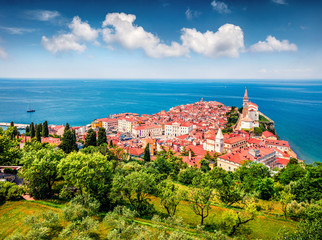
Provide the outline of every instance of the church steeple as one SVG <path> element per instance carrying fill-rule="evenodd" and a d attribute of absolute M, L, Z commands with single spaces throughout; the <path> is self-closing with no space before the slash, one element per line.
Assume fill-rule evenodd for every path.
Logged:
<path fill-rule="evenodd" d="M 215 151 L 221 153 L 224 151 L 224 137 L 220 128 L 219 129 L 216 136 L 215 141 Z"/>
<path fill-rule="evenodd" d="M 249 101 L 247 89 L 245 86 L 245 92 L 243 102 L 243 117 L 246 117 L 248 114 L 248 101 Z"/>
<path fill-rule="evenodd" d="M 244 102 L 248 102 L 249 98 L 248 97 L 247 87 L 245 87 L 244 101 Z"/>

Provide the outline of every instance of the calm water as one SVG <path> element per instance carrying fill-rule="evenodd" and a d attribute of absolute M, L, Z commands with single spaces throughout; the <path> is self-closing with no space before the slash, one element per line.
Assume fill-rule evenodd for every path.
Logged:
<path fill-rule="evenodd" d="M 22 80 L 0 79 L 0 122 L 8 122 L 12 121 L 19 123 L 42 122 L 46 120 L 51 124 L 64 124 L 68 121 L 72 126 L 89 124 L 94 118 L 106 117 L 110 114 L 125 112 L 131 112 L 152 114 L 164 110 L 168 110 L 173 106 L 195 102 L 203 98 L 207 101 L 214 100 L 221 102 L 229 106 L 241 106 L 245 87 L 247 86 L 250 100 L 259 105 L 259 110 L 274 120 L 278 134 L 281 138 L 289 141 L 292 147 L 301 159 L 305 159 L 308 162 L 321 161 L 322 125 L 320 124 L 322 117 L 322 81 L 283 81 L 283 83 L 276 81 L 250 81 L 240 80 L 224 81 L 186 80 L 161 81 L 155 80 L 151 81 L 75 80 Z M 35 113 L 26 113 L 29 104 L 31 108 L 37 109 Z"/>

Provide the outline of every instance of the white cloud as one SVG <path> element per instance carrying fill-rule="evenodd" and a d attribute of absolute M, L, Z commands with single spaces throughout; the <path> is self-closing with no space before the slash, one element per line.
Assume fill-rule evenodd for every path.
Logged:
<path fill-rule="evenodd" d="M 54 36 L 49 39 L 45 36 L 43 36 L 41 42 L 43 46 L 45 49 L 53 54 L 55 54 L 58 52 L 62 52 L 71 50 L 79 52 L 83 52 L 86 48 L 86 44 L 80 44 L 77 39 L 73 34 L 60 34 L 62 35 Z"/>
<path fill-rule="evenodd" d="M 73 35 L 83 40 L 88 41 L 94 41 L 97 39 L 99 31 L 91 28 L 89 24 L 86 22 L 82 22 L 80 18 L 77 16 L 75 17 L 74 17 L 72 22 L 73 23 L 69 24 L 69 27 L 72 31 Z"/>
<path fill-rule="evenodd" d="M 6 51 L 4 50 L 5 49 L 0 46 L 0 58 L 5 59 L 9 56 L 8 55 Z"/>
<path fill-rule="evenodd" d="M 175 57 L 182 56 L 188 54 L 188 50 L 181 45 L 175 42 L 172 42 L 171 45 L 167 45 L 161 42 L 159 38 L 151 33 L 144 30 L 141 26 L 137 26 L 132 23 L 136 20 L 136 16 L 131 14 L 119 13 L 111 13 L 106 15 L 105 21 L 103 23 L 103 27 L 109 27 L 102 30 L 103 39 L 109 48 L 110 46 L 116 43 L 127 49 L 133 50 L 136 49 L 143 49 L 146 54 L 150 57 L 158 58 L 161 57 Z"/>
<path fill-rule="evenodd" d="M 192 9 L 188 8 L 185 13 L 186 17 L 188 20 L 193 20 L 191 19 L 196 18 L 200 16 L 201 12 L 194 10 L 190 10 Z"/>
<path fill-rule="evenodd" d="M 211 6 L 212 6 L 214 10 L 220 13 L 228 14 L 231 13 L 231 10 L 229 9 L 227 4 L 223 2 L 214 0 L 214 1 L 211 2 Z"/>
<path fill-rule="evenodd" d="M 208 57 L 219 57 L 223 56 L 228 57 L 239 57 L 240 50 L 244 49 L 244 42 L 243 33 L 240 27 L 230 24 L 225 24 L 219 28 L 217 32 L 208 31 L 204 33 L 199 32 L 195 29 L 191 29 L 183 28 L 181 38 L 184 46 L 192 50 L 197 53 L 204 55 Z"/>
<path fill-rule="evenodd" d="M 54 54 L 58 52 L 62 52 L 71 50 L 73 51 L 82 52 L 86 50 L 86 46 L 84 42 L 95 42 L 98 36 L 99 31 L 91 28 L 87 22 L 82 22 L 80 18 L 77 16 L 73 18 L 73 21 L 67 26 L 71 29 L 71 33 L 57 35 L 50 38 L 43 36 L 41 42 L 44 48 L 48 51 Z"/>
<path fill-rule="evenodd" d="M 287 4 L 285 0 L 272 0 L 274 3 L 283 5 Z"/>
<path fill-rule="evenodd" d="M 296 45 L 292 43 L 288 43 L 290 42 L 288 40 L 284 40 L 280 41 L 276 39 L 276 38 L 272 36 L 268 36 L 265 41 L 260 41 L 257 43 L 251 46 L 250 46 L 248 50 L 252 52 L 273 52 L 278 51 L 276 52 L 289 51 L 297 51 L 298 49 Z"/>
<path fill-rule="evenodd" d="M 53 19 L 61 15 L 60 14 L 58 11 L 40 10 L 29 10 L 31 11 L 27 11 L 26 13 L 28 17 L 28 18 L 40 21 L 48 21 Z"/>
<path fill-rule="evenodd" d="M 0 29 L 4 29 L 5 30 L 11 34 L 15 34 L 20 35 L 24 33 L 28 33 L 33 32 L 36 30 L 34 29 L 22 28 L 8 27 L 0 26 Z"/>

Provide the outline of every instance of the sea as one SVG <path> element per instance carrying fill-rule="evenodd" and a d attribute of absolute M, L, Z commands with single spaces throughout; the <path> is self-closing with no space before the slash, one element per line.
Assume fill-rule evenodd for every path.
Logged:
<path fill-rule="evenodd" d="M 202 100 L 220 102 L 227 106 L 234 106 L 241 107 L 245 88 L 247 88 L 250 101 L 255 103 L 259 106 L 259 110 L 273 120 L 280 139 L 287 140 L 300 159 L 304 160 L 308 163 L 316 162 L 322 162 L 322 80 L 197 80 L 147 80 L 94 80 L 90 79 L 82 80 L 71 79 L 67 80 L 61 79 L 0 79 L 0 122 L 31 123 L 29 122 L 39 123 L 47 120 L 49 124 L 64 124 L 68 123 L 72 126 L 89 125 L 94 119 L 106 117 L 112 114 L 130 112 L 141 114 L 153 114 L 164 110 L 168 111 L 171 107 L 183 104 L 193 103 Z M 26 113 L 29 108 L 35 109 L 35 113 Z"/>

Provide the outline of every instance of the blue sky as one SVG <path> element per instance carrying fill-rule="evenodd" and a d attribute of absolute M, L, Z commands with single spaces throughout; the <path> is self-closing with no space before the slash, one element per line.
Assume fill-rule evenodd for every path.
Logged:
<path fill-rule="evenodd" d="M 322 46 L 321 42 L 322 32 L 322 1 L 298 0 L 268 0 L 236 1 L 196 0 L 176 1 L 172 0 L 128 1 L 117 0 L 93 1 L 68 1 L 0 0 L 0 78 L 63 78 L 164 79 L 188 78 L 197 79 L 322 79 Z"/>

